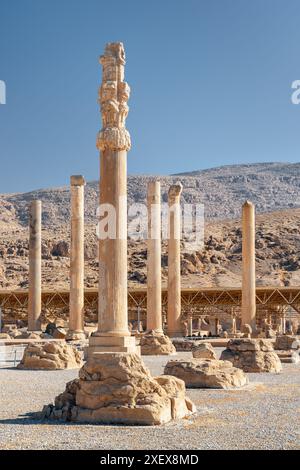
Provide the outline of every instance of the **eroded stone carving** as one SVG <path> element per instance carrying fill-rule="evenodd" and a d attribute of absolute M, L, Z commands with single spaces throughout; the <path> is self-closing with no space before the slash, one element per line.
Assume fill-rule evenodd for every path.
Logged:
<path fill-rule="evenodd" d="M 110 43 L 106 45 L 104 54 L 99 58 L 103 68 L 102 78 L 103 77 L 101 86 L 99 90 L 99 96 L 98 101 L 100 105 L 102 117 L 102 128 L 97 137 L 97 148 L 102 151 L 107 149 L 115 151 L 120 150 L 130 150 L 131 144 L 130 135 L 125 127 L 125 123 L 129 108 L 127 104 L 130 94 L 130 87 L 124 80 L 125 51 L 122 43 Z"/>

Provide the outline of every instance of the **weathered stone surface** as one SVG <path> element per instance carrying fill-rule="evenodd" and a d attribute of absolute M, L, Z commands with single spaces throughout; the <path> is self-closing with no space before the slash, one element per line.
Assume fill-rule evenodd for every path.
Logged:
<path fill-rule="evenodd" d="M 221 360 L 228 360 L 232 362 L 233 366 L 241 368 L 246 372 L 272 372 L 277 373 L 281 371 L 282 369 L 281 363 L 277 355 L 274 351 L 271 341 L 264 339 L 252 339 L 244 338 L 242 339 L 232 339 L 228 342 L 227 347 L 221 354 Z"/>
<path fill-rule="evenodd" d="M 82 331 L 71 331 L 69 330 L 66 335 L 65 337 L 66 341 L 70 342 L 73 344 L 81 342 L 81 343 L 85 343 L 87 340 L 87 335 Z"/>
<path fill-rule="evenodd" d="M 41 339 L 43 335 L 42 332 L 32 332 L 27 330 L 27 328 L 17 329 L 19 328 L 14 328 L 7 330 L 6 334 L 7 333 L 9 336 L 9 338 L 16 339 L 37 339 L 37 340 Z"/>
<path fill-rule="evenodd" d="M 142 355 L 168 355 L 176 353 L 176 349 L 169 337 L 159 332 L 153 330 L 142 335 L 140 340 L 141 352 Z"/>
<path fill-rule="evenodd" d="M 185 397 L 185 386 L 183 381 L 173 376 L 165 376 L 153 378 L 137 354 L 125 353 L 106 353 L 102 354 L 96 354 L 80 369 L 79 378 L 67 384 L 66 390 L 55 399 L 55 405 L 45 406 L 42 412 L 42 418 L 60 419 L 78 422 L 94 422 L 106 424 L 112 423 L 154 425 L 162 424 L 174 419 L 180 419 L 196 409 L 190 400 Z"/>
<path fill-rule="evenodd" d="M 217 359 L 216 353 L 214 349 L 210 343 L 199 343 L 196 345 L 192 347 L 192 354 L 194 358 L 209 359 Z"/>
<path fill-rule="evenodd" d="M 296 349 L 300 349 L 300 341 L 295 336 L 289 335 L 278 335 L 275 342 L 274 347 L 275 350 L 285 350 Z"/>
<path fill-rule="evenodd" d="M 181 352 L 187 351 L 191 351 L 193 347 L 197 346 L 200 343 L 197 341 L 189 340 L 178 338 L 174 339 L 173 338 L 172 342 L 175 347 L 176 351 Z"/>
<path fill-rule="evenodd" d="M 245 324 L 243 325 L 241 330 L 245 338 L 251 338 L 252 332 L 252 328 L 249 324 Z"/>
<path fill-rule="evenodd" d="M 78 368 L 82 366 L 82 354 L 74 347 L 64 342 L 56 343 L 58 342 L 49 342 L 44 344 L 32 345 L 28 345 L 25 350 L 21 361 L 17 367 L 21 369 L 41 369 L 52 370 L 72 368 Z"/>
<path fill-rule="evenodd" d="M 180 243 L 180 221 L 181 216 L 180 199 L 183 187 L 181 182 L 177 181 L 177 183 L 170 186 L 168 193 L 169 216 L 168 225 L 169 229 L 168 238 L 168 286 L 167 290 L 168 294 L 168 326 L 167 330 L 169 336 L 174 338 L 182 336 L 181 312 L 181 259 L 180 252 L 181 248 Z"/>
<path fill-rule="evenodd" d="M 300 361 L 300 357 L 298 351 L 292 350 L 278 350 L 276 352 L 279 358 L 282 363 L 289 363 L 298 364 Z"/>
<path fill-rule="evenodd" d="M 194 359 L 186 361 L 178 360 L 173 360 L 168 362 L 165 367 L 164 372 L 166 374 L 173 375 L 183 380 L 187 388 L 217 388 L 228 389 L 237 387 L 241 387 L 248 384 L 248 379 L 242 370 L 232 366 L 232 362 L 212 359 Z"/>
<path fill-rule="evenodd" d="M 276 331 L 274 330 L 269 326 L 268 326 L 265 331 L 265 334 L 266 338 L 271 339 L 276 338 Z"/>
<path fill-rule="evenodd" d="M 0 340 L 5 340 L 10 339 L 10 337 L 8 333 L 0 333 Z"/>

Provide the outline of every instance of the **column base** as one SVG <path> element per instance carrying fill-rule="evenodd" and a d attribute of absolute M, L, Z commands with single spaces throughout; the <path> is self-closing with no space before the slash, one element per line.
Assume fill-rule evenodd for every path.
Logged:
<path fill-rule="evenodd" d="M 136 343 L 136 338 L 133 336 L 90 336 L 89 341 L 89 346 L 87 350 L 87 354 L 88 358 L 92 357 L 94 353 L 134 353 L 140 355 L 140 347 Z"/>
<path fill-rule="evenodd" d="M 66 341 L 82 341 L 87 339 L 86 336 L 82 330 L 69 330 L 67 333 L 66 337 Z"/>
<path fill-rule="evenodd" d="M 159 425 L 188 416 L 196 411 L 196 407 L 186 395 L 184 382 L 172 376 L 163 375 L 153 378 L 140 357 L 135 354 L 125 353 L 95 353 L 79 371 L 79 378 L 67 383 L 65 391 L 55 398 L 55 405 L 45 405 L 39 417 L 41 419 L 86 423 L 138 425 Z"/>
<path fill-rule="evenodd" d="M 176 354 L 176 350 L 169 337 L 165 335 L 162 331 L 155 330 L 151 330 L 146 332 L 147 333 L 141 335 L 140 345 L 141 347 L 141 355 L 172 355 Z"/>

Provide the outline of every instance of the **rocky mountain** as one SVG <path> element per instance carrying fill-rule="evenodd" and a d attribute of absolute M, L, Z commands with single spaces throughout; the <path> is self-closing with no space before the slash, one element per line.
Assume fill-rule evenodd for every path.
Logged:
<path fill-rule="evenodd" d="M 180 179 L 184 187 L 182 201 L 188 203 L 204 203 L 206 220 L 204 247 L 191 253 L 182 241 L 182 285 L 194 286 L 199 285 L 239 286 L 241 282 L 241 237 L 240 220 L 241 206 L 246 198 L 255 202 L 258 215 L 256 232 L 257 280 L 258 284 L 279 285 L 300 285 L 300 164 L 267 163 L 263 164 L 226 166 L 187 174 L 160 177 L 162 188 L 162 200 L 167 202 L 167 191 L 170 184 Z M 23 194 L 0 194 L 0 288 L 26 288 L 28 284 L 28 203 L 32 198 L 42 199 L 43 209 L 42 258 L 43 288 L 69 288 L 69 250 L 70 244 L 69 221 L 69 188 L 56 188 L 38 190 Z M 96 287 L 98 278 L 97 243 L 95 230 L 96 220 L 95 214 L 98 196 L 98 182 L 91 182 L 86 185 L 85 196 L 85 286 Z M 142 241 L 137 242 L 129 241 L 128 257 L 129 263 L 129 281 L 131 285 L 146 283 L 146 244 Z M 128 194 L 129 204 L 145 202 L 147 182 L 152 176 L 128 176 Z M 166 243 L 163 242 L 162 269 L 163 282 L 166 282 L 167 266 Z"/>
<path fill-rule="evenodd" d="M 255 202 L 257 213 L 300 207 L 300 163 L 293 164 L 285 163 L 261 163 L 257 164 L 224 166 L 210 169 L 168 176 L 159 176 L 162 190 L 162 201 L 166 202 L 168 187 L 174 182 L 181 180 L 183 187 L 182 202 L 192 204 L 203 203 L 205 210 L 205 216 L 207 220 L 224 219 L 231 219 L 240 217 L 242 203 L 247 199 Z M 0 222 L 16 222 L 24 226 L 27 224 L 28 216 L 27 206 L 31 199 L 41 199 L 43 204 L 43 225 L 49 227 L 58 226 L 69 221 L 69 187 L 36 190 L 28 193 L 0 194 Z M 136 175 L 128 175 L 128 203 L 145 203 L 147 183 L 154 176 Z M 85 215 L 87 223 L 96 223 L 95 215 L 98 198 L 98 181 L 88 182 L 85 191 Z"/>

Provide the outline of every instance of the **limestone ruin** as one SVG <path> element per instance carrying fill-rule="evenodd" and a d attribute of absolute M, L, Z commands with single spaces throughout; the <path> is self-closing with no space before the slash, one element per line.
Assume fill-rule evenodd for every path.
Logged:
<path fill-rule="evenodd" d="M 29 232 L 29 282 L 28 305 L 28 330 L 33 331 L 39 331 L 41 328 L 41 322 L 40 318 L 41 312 L 41 201 L 37 200 L 33 200 L 30 205 Z"/>
<path fill-rule="evenodd" d="M 216 353 L 214 349 L 210 343 L 202 343 L 198 344 L 195 344 L 192 348 L 192 352 L 193 358 L 202 359 L 217 359 Z"/>
<path fill-rule="evenodd" d="M 240 368 L 246 372 L 254 372 L 258 373 L 263 372 L 270 372 L 277 373 L 281 371 L 282 367 L 278 356 L 274 351 L 272 343 L 268 340 L 262 339 L 232 339 L 228 341 L 227 348 L 221 353 L 221 360 L 231 361 L 234 367 Z"/>
<path fill-rule="evenodd" d="M 67 336 L 67 340 L 85 340 L 83 311 L 84 307 L 84 191 L 85 179 L 80 175 L 75 175 L 71 177 L 71 239 L 70 262 L 70 274 L 69 329 Z"/>
<path fill-rule="evenodd" d="M 148 183 L 148 219 L 147 262 L 147 332 L 141 336 L 140 344 L 142 355 L 162 355 L 175 354 L 176 350 L 169 337 L 164 334 L 162 323 L 162 306 L 161 283 L 161 221 L 160 184 L 157 180 Z"/>
<path fill-rule="evenodd" d="M 66 419 L 78 422 L 86 422 L 157 425 L 186 416 L 196 409 L 185 395 L 185 387 L 183 382 L 172 377 L 164 377 L 152 378 L 139 356 L 139 350 L 135 337 L 130 335 L 128 327 L 127 294 L 127 203 L 126 182 L 127 152 L 130 148 L 130 136 L 124 125 L 129 110 L 127 105 L 130 89 L 124 78 L 125 52 L 122 43 L 109 43 L 100 59 L 103 69 L 103 80 L 99 93 L 102 115 L 102 129 L 98 135 L 97 146 L 101 153 L 100 205 L 111 206 L 115 209 L 116 233 L 108 236 L 98 233 L 99 239 L 99 305 L 98 330 L 89 338 L 88 357 L 86 363 L 79 372 L 79 378 L 67 385 L 66 391 L 57 397 L 54 405 L 45 406 L 42 414 L 43 418 L 58 419 Z M 150 299 L 151 312 L 149 322 L 163 339 L 159 301 L 160 293 L 155 289 L 155 296 Z M 157 273 L 157 263 L 150 264 L 150 269 Z M 157 253 L 150 251 L 157 257 Z M 152 330 L 148 333 L 153 336 Z"/>
<path fill-rule="evenodd" d="M 137 354 L 129 353 L 99 353 L 92 356 L 79 372 L 79 378 L 67 384 L 65 392 L 56 397 L 54 406 L 50 404 L 45 406 L 42 412 L 42 417 L 49 419 L 60 419 L 68 421 L 110 424 L 114 423 L 148 425 L 161 425 L 173 419 L 182 418 L 195 411 L 195 407 L 185 395 L 185 386 L 183 381 L 171 376 L 161 376 L 153 378 Z"/>
<path fill-rule="evenodd" d="M 172 375 L 184 381 L 187 388 L 216 388 L 229 389 L 238 387 L 242 387 L 248 384 L 248 379 L 244 372 L 240 368 L 234 367 L 230 361 L 211 359 L 200 359 L 184 360 L 172 360 L 167 363 L 164 370 L 164 374 Z"/>
<path fill-rule="evenodd" d="M 182 185 L 179 181 L 177 184 L 171 186 L 168 193 L 169 215 L 168 263 L 168 335 L 171 337 L 178 337 L 182 336 L 181 313 L 181 283 L 180 260 L 180 241 L 181 235 L 180 212 L 180 196 L 182 192 Z"/>
<path fill-rule="evenodd" d="M 31 344 L 27 346 L 24 352 L 23 357 L 17 368 L 21 369 L 44 370 L 54 370 L 80 368 L 83 365 L 82 356 L 80 352 L 74 347 L 64 342 L 47 342 L 40 344 Z"/>

